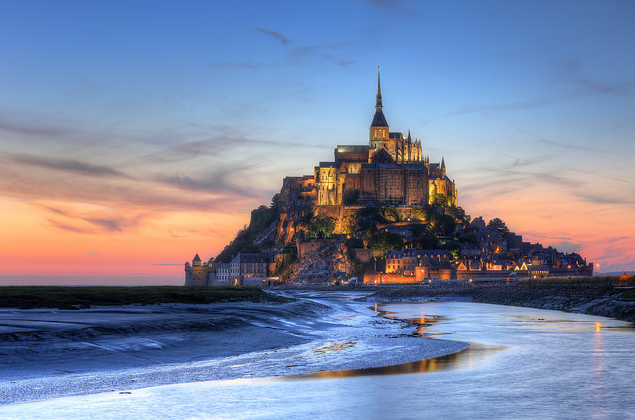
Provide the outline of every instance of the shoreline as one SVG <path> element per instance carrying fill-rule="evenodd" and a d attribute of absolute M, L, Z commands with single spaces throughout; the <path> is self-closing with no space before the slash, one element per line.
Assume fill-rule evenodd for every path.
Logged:
<path fill-rule="evenodd" d="M 600 316 L 626 321 L 635 324 L 635 301 L 620 299 L 625 289 L 631 293 L 633 289 L 626 289 L 607 286 L 589 287 L 563 286 L 559 284 L 540 283 L 536 282 L 528 284 L 515 282 L 495 285 L 489 284 L 484 285 L 470 284 L 463 282 L 448 282 L 448 284 L 426 285 L 377 286 L 372 289 L 374 293 L 370 293 L 365 299 L 369 301 L 374 300 L 384 302 L 445 301 L 470 301 L 476 303 L 484 303 L 552 310 Z"/>
<path fill-rule="evenodd" d="M 413 324 L 379 317 L 364 302 L 328 300 L 324 294 L 313 296 L 300 293 L 297 301 L 277 304 L 247 302 L 204 305 L 162 305 L 106 307 L 68 311 L 16 310 L 0 310 L 0 316 L 11 314 L 24 325 L 25 315 L 31 314 L 32 322 L 41 322 L 43 316 L 54 317 L 47 325 L 57 324 L 49 334 L 22 331 L 22 340 L 12 341 L 0 341 L 0 351 L 4 356 L 0 385 L 0 405 L 105 392 L 128 392 L 135 389 L 181 383 L 248 378 L 314 374 L 325 371 L 346 371 L 400 365 L 455 353 L 469 347 L 467 343 L 432 339 L 413 335 Z M 82 318 L 81 325 L 69 325 L 70 319 Z M 119 324 L 127 317 L 135 318 L 126 327 Z M 35 349 L 37 353 L 26 356 L 21 355 Z M 360 293 L 346 293 L 354 299 Z M 111 331 L 113 325 L 118 325 L 118 331 Z M 208 323 L 212 317 L 217 324 Z M 125 343 L 132 336 L 135 340 Z"/>

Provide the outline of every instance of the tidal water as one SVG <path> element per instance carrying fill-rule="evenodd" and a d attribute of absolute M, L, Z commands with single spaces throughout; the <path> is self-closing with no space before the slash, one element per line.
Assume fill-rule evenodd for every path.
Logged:
<path fill-rule="evenodd" d="M 89 414 L 94 419 L 125 418 L 298 419 L 487 419 L 635 419 L 635 329 L 626 323 L 605 318 L 534 309 L 470 303 L 445 302 L 417 304 L 411 303 L 379 305 L 377 315 L 411 320 L 412 328 L 403 331 L 440 339 L 466 341 L 472 344 L 470 348 L 453 355 L 387 368 L 256 379 L 244 379 L 173 385 L 136 390 L 129 394 L 105 394 L 55 399 L 12 406 L 4 415 L 24 415 L 30 418 L 84 418 Z"/>

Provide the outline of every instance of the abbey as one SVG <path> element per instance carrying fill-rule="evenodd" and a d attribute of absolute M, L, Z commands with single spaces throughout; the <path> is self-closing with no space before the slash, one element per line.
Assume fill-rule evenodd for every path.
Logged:
<path fill-rule="evenodd" d="M 304 203 L 316 206 L 383 206 L 387 207 L 418 206 L 429 204 L 457 205 L 457 193 L 454 182 L 447 177 L 444 159 L 439 163 L 430 163 L 429 157 L 423 154 L 421 142 L 412 138 L 409 131 L 407 137 L 401 132 L 391 132 L 383 110 L 380 76 L 378 71 L 378 82 L 374 117 L 370 126 L 368 145 L 337 145 L 334 154 L 334 162 L 321 162 L 314 169 L 314 175 L 285 178 L 280 198 L 293 199 L 295 205 Z"/>

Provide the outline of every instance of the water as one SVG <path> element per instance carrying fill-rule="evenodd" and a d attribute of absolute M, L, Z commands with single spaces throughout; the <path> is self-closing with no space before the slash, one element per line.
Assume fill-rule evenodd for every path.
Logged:
<path fill-rule="evenodd" d="M 384 369 L 324 373 L 313 375 L 209 382 L 173 385 L 135 390 L 130 394 L 113 393 L 57 399 L 0 407 L 0 418 L 85 418 L 89 416 L 102 419 L 128 418 L 299 419 L 414 419 L 425 418 L 480 419 L 484 418 L 635 419 L 635 330 L 625 323 L 605 318 L 533 309 L 469 303 L 407 304 L 380 305 L 378 315 L 416 320 L 429 326 L 412 325 L 412 332 L 440 339 L 467 341 L 473 344 L 470 349 L 451 356 Z"/>

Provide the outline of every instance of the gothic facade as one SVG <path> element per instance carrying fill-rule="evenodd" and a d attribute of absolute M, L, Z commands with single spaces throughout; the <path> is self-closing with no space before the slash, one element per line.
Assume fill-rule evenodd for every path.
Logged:
<path fill-rule="evenodd" d="M 321 162 L 314 169 L 314 174 L 310 176 L 285 178 L 281 197 L 297 205 L 330 206 L 380 206 L 384 207 L 419 206 L 431 204 L 457 205 L 457 193 L 454 182 L 447 177 L 444 159 L 439 163 L 430 163 L 429 157 L 423 154 L 421 142 L 412 138 L 409 131 L 407 137 L 401 132 L 391 132 L 383 111 L 379 73 L 374 117 L 369 130 L 369 141 L 367 145 L 338 145 L 334 153 L 334 162 Z"/>

